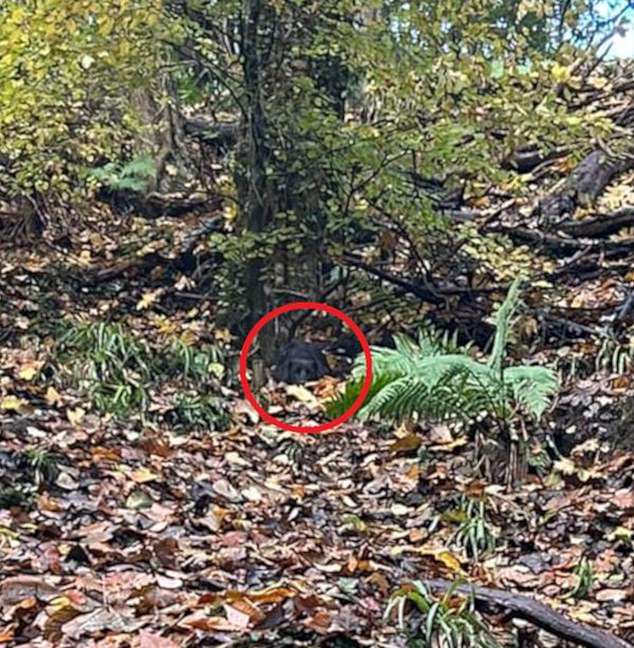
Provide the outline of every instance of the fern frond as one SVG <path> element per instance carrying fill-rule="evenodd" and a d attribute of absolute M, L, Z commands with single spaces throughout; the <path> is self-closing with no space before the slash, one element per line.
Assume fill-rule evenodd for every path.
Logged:
<path fill-rule="evenodd" d="M 555 372 L 549 368 L 533 366 L 517 366 L 507 368 L 504 372 L 504 379 L 512 391 L 515 400 L 523 406 L 528 413 L 536 419 L 540 418 L 549 405 L 551 398 L 560 390 L 560 382 Z"/>
<path fill-rule="evenodd" d="M 395 348 L 372 347 L 374 378 L 372 388 L 358 415 L 363 419 L 376 418 L 399 420 L 407 418 L 422 418 L 430 420 L 465 419 L 487 414 L 506 421 L 517 404 L 532 417 L 538 418 L 544 413 L 552 397 L 559 390 L 559 382 L 555 373 L 548 368 L 531 366 L 503 367 L 510 324 L 519 302 L 519 278 L 513 282 L 498 313 L 495 341 L 491 356 L 487 362 L 478 361 L 466 354 L 466 348 L 458 346 L 455 336 L 442 335 L 433 329 L 420 330 L 416 340 L 403 336 L 395 336 Z M 354 381 L 347 387 L 344 395 L 334 402 L 329 410 L 341 413 L 343 405 L 350 406 L 360 391 L 365 371 L 364 356 L 358 356 L 353 369 Z"/>
<path fill-rule="evenodd" d="M 489 362 L 489 366 L 493 368 L 500 375 L 506 353 L 508 338 L 508 334 L 511 320 L 519 304 L 519 294 L 520 278 L 518 277 L 512 283 L 505 299 L 499 308 L 496 319 L 496 329 L 493 348 Z"/>
<path fill-rule="evenodd" d="M 141 156 L 131 160 L 122 166 L 120 170 L 120 176 L 123 177 L 152 178 L 156 173 L 156 166 L 154 160 L 149 156 Z"/>

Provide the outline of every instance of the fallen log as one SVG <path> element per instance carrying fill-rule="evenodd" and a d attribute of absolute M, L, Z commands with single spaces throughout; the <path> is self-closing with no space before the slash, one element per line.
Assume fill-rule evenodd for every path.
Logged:
<path fill-rule="evenodd" d="M 624 228 L 630 227 L 634 226 L 634 207 L 625 207 L 607 215 L 595 218 L 590 218 L 579 221 L 566 222 L 559 225 L 558 229 L 573 237 L 600 237 L 613 234 Z"/>
<path fill-rule="evenodd" d="M 577 207 L 582 206 L 588 207 L 593 204 L 596 199 L 613 178 L 623 172 L 634 168 L 634 155 L 621 158 L 609 156 L 602 150 L 598 149 L 589 154 L 576 168 L 565 181 L 560 188 L 541 199 L 537 205 L 536 211 L 546 226 L 556 226 L 564 214 L 572 214 Z"/>
<path fill-rule="evenodd" d="M 494 233 L 503 234 L 516 241 L 526 243 L 536 244 L 546 251 L 562 256 L 575 253 L 581 250 L 600 250 L 611 255 L 627 254 L 634 248 L 634 241 L 605 241 L 599 240 L 570 238 L 519 227 L 510 227 L 499 225 L 484 228 L 483 233 Z"/>
<path fill-rule="evenodd" d="M 555 149 L 548 152 L 543 152 L 537 145 L 533 144 L 520 147 L 502 161 L 502 168 L 514 170 L 521 174 L 529 173 L 544 162 L 562 157 L 568 153 L 568 149 Z"/>
<path fill-rule="evenodd" d="M 457 585 L 447 580 L 441 579 L 426 580 L 422 583 L 432 589 L 456 592 L 473 597 L 476 602 L 491 603 L 504 608 L 510 612 L 512 616 L 526 620 L 560 638 L 588 648 L 634 648 L 630 643 L 605 631 L 593 628 L 587 625 L 572 621 L 560 613 L 554 611 L 548 606 L 529 597 L 496 589 L 468 584 Z"/>

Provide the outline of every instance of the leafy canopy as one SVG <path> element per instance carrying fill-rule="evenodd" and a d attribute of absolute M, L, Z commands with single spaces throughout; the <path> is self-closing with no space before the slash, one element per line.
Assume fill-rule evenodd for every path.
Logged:
<path fill-rule="evenodd" d="M 157 70 L 161 24 L 161 0 L 124 0 L 97 2 L 93 0 L 6 0 L 0 4 L 0 126 L 3 136 L 0 142 L 0 196 L 54 192 L 66 198 L 81 184 L 80 169 L 118 156 L 128 134 L 135 129 L 134 91 L 149 85 Z"/>

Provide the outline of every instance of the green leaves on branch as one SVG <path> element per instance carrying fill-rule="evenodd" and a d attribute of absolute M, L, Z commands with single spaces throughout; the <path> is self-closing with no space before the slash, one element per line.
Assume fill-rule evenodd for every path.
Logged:
<path fill-rule="evenodd" d="M 162 9 L 160 0 L 131 0 L 96 2 L 89 0 L 72 0 L 64 3 L 53 0 L 6 0 L 0 4 L 0 127 L 2 134 L 0 145 L 0 195 L 8 196 L 51 192 L 67 200 L 82 188 L 81 173 L 83 167 L 92 166 L 104 159 L 115 159 L 130 135 L 140 127 L 135 118 L 135 93 L 149 86 L 157 71 L 162 47 L 160 35 L 164 29 L 161 23 Z"/>

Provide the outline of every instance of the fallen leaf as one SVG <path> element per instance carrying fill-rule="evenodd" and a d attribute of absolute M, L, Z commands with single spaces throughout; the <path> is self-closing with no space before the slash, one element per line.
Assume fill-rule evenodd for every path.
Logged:
<path fill-rule="evenodd" d="M 39 372 L 43 364 L 41 361 L 34 361 L 34 360 L 26 363 L 21 366 L 18 372 L 18 377 L 23 380 L 27 381 L 31 381 Z"/>
<path fill-rule="evenodd" d="M 412 433 L 396 441 L 389 446 L 389 451 L 393 453 L 404 453 L 415 452 L 422 444 L 422 438 L 418 435 Z"/>
<path fill-rule="evenodd" d="M 142 297 L 138 302 L 136 306 L 136 310 L 146 310 L 155 303 L 164 291 L 163 287 L 158 289 L 154 290 L 144 293 Z"/>
<path fill-rule="evenodd" d="M 289 395 L 302 403 L 314 408 L 319 408 L 320 402 L 310 390 L 300 385 L 288 385 L 285 390 Z"/>
<path fill-rule="evenodd" d="M 144 491 L 140 490 L 134 490 L 127 496 L 125 504 L 126 508 L 134 510 L 149 508 L 152 506 L 152 500 Z"/>
<path fill-rule="evenodd" d="M 45 398 L 48 405 L 52 407 L 54 406 L 58 406 L 62 405 L 63 401 L 62 397 L 58 391 L 54 387 L 50 386 L 46 389 Z"/>
<path fill-rule="evenodd" d="M 153 472 L 147 468 L 143 467 L 132 472 L 130 476 L 132 480 L 136 483 L 145 483 L 154 481 L 158 480 L 160 476 Z"/>
<path fill-rule="evenodd" d="M 67 409 L 67 417 L 70 423 L 74 425 L 79 425 L 83 419 L 86 413 L 81 407 L 78 407 L 74 409 Z"/>
<path fill-rule="evenodd" d="M 0 402 L 0 409 L 7 411 L 20 411 L 24 409 L 28 404 L 25 400 L 18 397 L 14 395 L 8 395 L 3 398 Z"/>
<path fill-rule="evenodd" d="M 630 591 L 623 589 L 613 589 L 607 588 L 597 592 L 595 595 L 595 599 L 600 602 L 614 602 L 626 600 L 630 596 Z"/>

